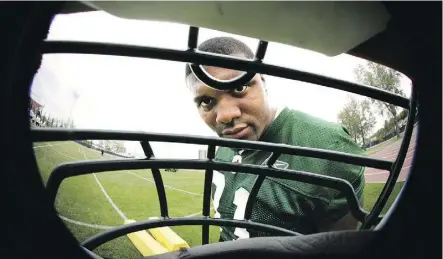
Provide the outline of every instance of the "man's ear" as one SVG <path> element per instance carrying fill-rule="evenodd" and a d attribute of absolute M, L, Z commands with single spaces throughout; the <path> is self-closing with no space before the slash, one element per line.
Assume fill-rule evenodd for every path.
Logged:
<path fill-rule="evenodd" d="M 186 77 L 185 82 L 186 86 L 191 93 L 196 94 L 196 90 L 195 86 L 197 82 L 198 78 L 197 80 L 193 74 L 190 74 Z"/>

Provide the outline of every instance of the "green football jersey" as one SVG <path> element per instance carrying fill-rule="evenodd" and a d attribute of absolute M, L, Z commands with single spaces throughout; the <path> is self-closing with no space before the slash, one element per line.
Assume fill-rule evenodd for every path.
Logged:
<path fill-rule="evenodd" d="M 327 226 L 349 214 L 349 208 L 346 200 L 337 190 L 291 180 L 267 177 L 260 189 L 253 207 L 251 219 L 254 222 L 264 223 L 288 229 L 304 234 L 316 233 L 323 227 Z M 353 141 L 345 129 L 339 124 L 328 122 L 295 110 L 284 108 L 267 129 L 259 141 L 282 143 L 295 146 L 318 148 L 339 151 L 354 154 L 363 155 L 364 151 Z M 212 195 L 216 217 L 227 219 L 244 219 L 245 206 L 257 175 L 223 171 L 214 171 Z M 361 202 L 363 198 L 364 178 L 364 167 L 322 159 L 289 155 L 281 155 L 274 165 L 278 168 L 303 171 L 342 178 L 350 182 Z M 244 164 L 265 165 L 270 156 L 270 152 L 251 150 L 235 150 L 221 146 L 217 151 L 215 160 L 226 162 L 238 162 Z M 228 227 L 221 227 L 220 238 L 225 241 L 252 237 L 267 236 L 272 234 L 247 229 Z"/>

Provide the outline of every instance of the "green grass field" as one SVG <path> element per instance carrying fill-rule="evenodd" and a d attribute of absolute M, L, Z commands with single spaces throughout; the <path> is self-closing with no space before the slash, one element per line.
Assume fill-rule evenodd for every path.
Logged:
<path fill-rule="evenodd" d="M 68 179 L 63 182 L 57 196 L 55 205 L 59 214 L 64 217 L 64 221 L 77 240 L 82 241 L 102 231 L 99 227 L 108 226 L 117 226 L 123 224 L 123 219 L 110 203 L 101 189 L 100 184 L 117 207 L 126 217 L 137 221 L 160 215 L 158 197 L 150 170 L 133 170 L 129 171 L 122 171 L 106 172 L 74 177 Z M 176 172 L 169 172 L 161 171 L 166 192 L 170 217 L 180 217 L 192 215 L 201 215 L 204 173 L 200 171 L 190 171 L 180 170 Z M 45 184 L 51 171 L 58 165 L 65 162 L 98 159 L 102 159 L 99 152 L 85 147 L 74 142 L 52 142 L 48 143 L 35 143 L 34 148 L 35 154 L 42 178 Z M 95 250 L 100 256 L 115 258 L 137 258 L 141 256 L 125 235 L 101 246 Z M 201 244 L 201 226 L 180 226 L 172 228 L 193 247 Z M 367 184 L 365 188 L 364 208 L 369 211 L 372 207 L 381 191 L 383 184 Z M 393 192 L 383 213 L 385 213 L 404 184 L 399 182 Z M 210 243 L 218 242 L 219 228 L 214 225 L 211 229 Z M 115 158 L 106 154 L 103 159 Z M 86 226 L 82 223 L 92 224 L 97 226 Z"/>
<path fill-rule="evenodd" d="M 387 146 L 392 144 L 398 141 L 400 141 L 403 139 L 401 138 L 394 137 L 392 138 L 387 140 L 373 147 L 367 149 L 366 152 L 368 155 L 372 155 L 378 152 Z"/>

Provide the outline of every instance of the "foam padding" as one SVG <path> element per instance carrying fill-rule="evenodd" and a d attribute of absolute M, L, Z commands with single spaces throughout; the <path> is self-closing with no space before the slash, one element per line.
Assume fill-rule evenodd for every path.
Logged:
<path fill-rule="evenodd" d="M 184 240 L 169 227 L 159 227 L 161 228 L 156 228 L 148 230 L 155 239 L 162 245 L 167 249 L 170 251 L 177 251 L 181 248 L 189 248 L 189 244 Z M 148 219 L 159 219 L 156 217 L 151 217 Z"/>
<path fill-rule="evenodd" d="M 130 240 L 138 250 L 143 256 L 147 256 L 160 254 L 168 252 L 168 249 L 167 249 L 163 246 L 144 230 L 140 230 L 142 231 L 139 231 L 127 234 L 127 235 Z M 123 223 L 128 224 L 136 222 L 135 220 L 130 220 L 128 219 Z"/>

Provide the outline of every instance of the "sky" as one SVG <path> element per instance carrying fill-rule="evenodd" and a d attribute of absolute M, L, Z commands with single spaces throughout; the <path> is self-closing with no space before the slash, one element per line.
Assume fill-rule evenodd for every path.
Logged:
<path fill-rule="evenodd" d="M 30 95 L 44 106 L 44 112 L 58 117 L 67 119 L 71 116 L 77 128 L 92 129 L 125 130 L 210 136 L 216 136 L 200 118 L 184 79 L 184 63 L 149 59 L 112 56 L 69 54 L 45 54 L 39 71 L 35 76 Z M 94 12 L 78 14 L 59 15 L 53 20 L 47 40 L 66 40 L 104 42 L 168 48 L 182 50 L 186 49 L 189 26 L 182 24 L 122 19 L 103 12 Z M 333 122 L 337 122 L 337 116 L 347 100 L 350 93 L 325 87 L 292 80 L 266 76 L 268 92 L 271 103 L 287 106 Z M 363 64 L 365 60 L 345 54 L 331 57 L 311 51 L 282 44 L 270 42 L 264 59 L 265 63 L 307 71 L 353 82 L 357 82 L 353 71 L 358 64 Z M 205 147 L 186 144 L 152 143 L 156 157 L 179 158 L 198 158 L 198 149 Z M 214 36 L 231 36 L 243 41 L 255 52 L 259 40 L 202 28 L 199 34 L 199 43 Z M 127 151 L 134 155 L 141 155 L 142 151 L 138 143 L 126 143 Z M 410 97 L 410 80 L 402 75 L 401 86 L 407 97 Z M 383 126 L 384 118 L 379 116 L 374 131 Z M 79 98 L 74 98 L 75 92 Z"/>

